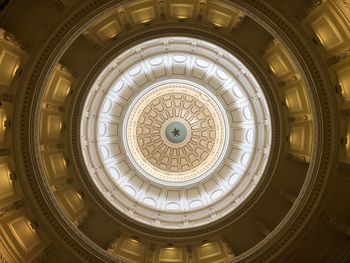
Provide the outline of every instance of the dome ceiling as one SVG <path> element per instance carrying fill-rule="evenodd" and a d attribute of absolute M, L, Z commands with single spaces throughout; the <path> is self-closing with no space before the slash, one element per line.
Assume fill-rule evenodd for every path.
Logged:
<path fill-rule="evenodd" d="M 82 119 L 81 131 L 86 162 L 95 183 L 109 201 L 119 210 L 141 222 L 163 228 L 188 228 L 209 223 L 218 219 L 230 212 L 242 202 L 254 188 L 263 173 L 268 157 L 271 139 L 271 130 L 269 112 L 263 93 L 254 77 L 241 62 L 222 48 L 202 40 L 180 37 L 168 37 L 144 42 L 119 55 L 102 72 L 93 86 L 85 104 L 85 110 L 88 114 L 98 108 L 98 114 L 88 115 Z M 212 213 L 206 213 L 210 206 Z"/>
<path fill-rule="evenodd" d="M 171 181 L 187 181 L 201 175 L 211 168 L 221 154 L 226 139 L 224 122 L 220 111 L 213 101 L 201 90 L 185 84 L 174 84 L 181 80 L 172 80 L 172 84 L 167 84 L 149 88 L 146 92 L 142 92 L 138 101 L 129 106 L 130 110 L 124 133 L 124 138 L 133 159 L 137 162 L 140 169 L 147 170 L 148 174 L 162 179 L 166 182 Z"/>
<path fill-rule="evenodd" d="M 72 0 L 28 1 L 12 0 L 0 5 L 0 178 L 0 260 L 7 262 L 60 263 L 65 262 L 192 263 L 255 262 L 331 263 L 347 261 L 349 253 L 349 190 L 349 85 L 350 10 L 348 0 L 309 1 L 209 0 Z"/>

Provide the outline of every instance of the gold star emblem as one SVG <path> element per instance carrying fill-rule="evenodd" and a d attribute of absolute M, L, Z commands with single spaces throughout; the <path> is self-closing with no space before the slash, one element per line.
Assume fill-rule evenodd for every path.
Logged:
<path fill-rule="evenodd" d="M 180 136 L 180 129 L 178 129 L 174 128 L 172 132 L 173 133 L 173 137 Z"/>

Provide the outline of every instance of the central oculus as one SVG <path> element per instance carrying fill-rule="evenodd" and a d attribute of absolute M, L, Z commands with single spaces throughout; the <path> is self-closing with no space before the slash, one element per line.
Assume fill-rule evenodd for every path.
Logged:
<path fill-rule="evenodd" d="M 151 87 L 134 99 L 127 113 L 124 125 L 124 135 L 127 141 L 126 148 L 136 168 L 162 181 L 187 181 L 207 174 L 216 167 L 221 158 L 225 143 L 225 119 L 217 101 L 208 91 L 186 83 L 169 83 L 155 87 Z"/>

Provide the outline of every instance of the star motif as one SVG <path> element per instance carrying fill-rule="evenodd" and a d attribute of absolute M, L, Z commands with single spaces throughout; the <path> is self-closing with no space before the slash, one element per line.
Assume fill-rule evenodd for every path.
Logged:
<path fill-rule="evenodd" d="M 174 128 L 172 132 L 173 133 L 173 137 L 180 136 L 180 129 L 178 129 Z"/>

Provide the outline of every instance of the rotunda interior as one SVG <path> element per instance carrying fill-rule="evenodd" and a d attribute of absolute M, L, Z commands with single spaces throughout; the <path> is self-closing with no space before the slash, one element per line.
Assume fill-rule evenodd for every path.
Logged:
<path fill-rule="evenodd" d="M 237 262 L 342 263 L 350 262 L 350 5 L 348 0 L 77 0 L 0 0 L 0 262 L 58 262 L 202 263 Z"/>

